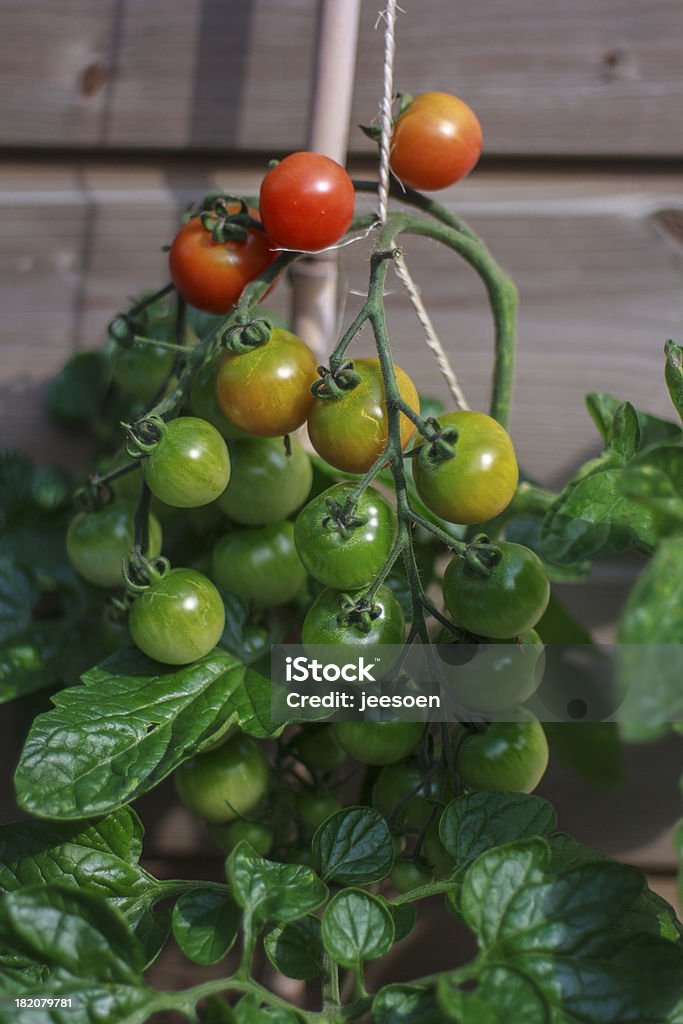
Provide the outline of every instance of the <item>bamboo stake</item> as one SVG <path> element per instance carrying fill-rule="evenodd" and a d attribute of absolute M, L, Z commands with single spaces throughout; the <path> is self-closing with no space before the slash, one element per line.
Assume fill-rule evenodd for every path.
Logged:
<path fill-rule="evenodd" d="M 316 53 L 307 149 L 324 154 L 345 165 L 353 90 L 360 7 L 361 0 L 319 0 Z M 295 333 L 302 337 L 322 360 L 328 351 L 336 331 L 338 262 L 335 250 L 298 261 L 290 271 L 292 286 L 292 320 Z"/>

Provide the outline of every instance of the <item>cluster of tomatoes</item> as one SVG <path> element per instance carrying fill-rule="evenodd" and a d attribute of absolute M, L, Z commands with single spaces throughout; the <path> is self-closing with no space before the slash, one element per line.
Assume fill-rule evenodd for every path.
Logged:
<path fill-rule="evenodd" d="M 258 620 L 268 609 L 298 602 L 305 611 L 301 625 L 302 644 L 401 644 L 405 637 L 404 611 L 389 586 L 373 586 L 394 547 L 399 525 L 393 505 L 376 486 L 359 487 L 356 478 L 313 489 L 313 462 L 294 433 L 305 424 L 312 448 L 330 467 L 347 474 L 365 474 L 386 452 L 389 432 L 384 380 L 378 358 L 348 360 L 335 375 L 322 370 L 303 339 L 260 318 L 232 329 L 226 347 L 199 369 L 181 414 L 169 421 L 148 415 L 132 428 L 128 449 L 114 465 L 125 472 L 113 484 L 114 501 L 79 512 L 68 530 L 67 545 L 72 564 L 85 579 L 99 587 L 120 589 L 131 550 L 144 544 L 125 572 L 130 594 L 127 627 L 136 646 L 151 658 L 169 665 L 186 665 L 208 654 L 221 640 L 225 627 L 224 591 L 237 595 L 250 608 L 252 643 L 265 649 L 269 639 Z M 258 213 L 241 201 L 216 196 L 181 228 L 169 252 L 174 287 L 193 306 L 216 315 L 230 312 L 246 285 L 271 264 L 280 248 L 311 252 L 332 245 L 350 228 L 354 209 L 354 187 L 344 168 L 318 154 L 295 153 L 274 166 L 263 179 Z M 410 831 L 420 833 L 419 848 L 397 864 L 395 886 L 407 889 L 446 868 L 436 829 L 435 806 L 449 798 L 449 782 L 443 766 L 425 774 L 415 752 L 424 730 L 420 723 L 355 722 L 305 728 L 292 739 L 289 752 L 324 783 L 300 795 L 297 814 L 310 831 L 340 805 L 324 782 L 348 755 L 379 770 L 371 799 L 395 828 L 399 845 Z M 479 524 L 498 516 L 513 499 L 519 469 L 509 435 L 495 420 L 481 412 L 459 411 L 441 415 L 425 437 L 416 437 L 413 418 L 400 414 L 400 445 L 408 449 L 416 491 L 432 514 L 454 524 Z M 469 634 L 494 641 L 540 643 L 533 629 L 548 604 L 548 578 L 536 554 L 521 546 L 501 541 L 484 572 L 481 559 L 455 556 L 443 575 L 443 598 L 455 625 Z M 269 773 L 261 745 L 239 733 L 181 767 L 176 776 L 180 797 L 216 826 L 229 826 L 229 842 L 246 837 L 264 854 L 274 845 L 273 827 L 246 817 L 265 804 Z M 482 134 L 473 112 L 458 99 L 430 92 L 408 104 L 395 123 L 391 168 L 407 185 L 438 189 L 465 175 L 479 158 Z M 457 767 L 464 786 L 532 790 L 545 770 L 547 747 L 539 722 L 526 718 L 465 736 Z M 113 350 L 114 379 L 141 401 L 148 402 L 173 374 L 175 353 L 161 345 L 133 343 Z M 202 552 L 201 567 L 172 568 L 162 556 L 162 518 L 169 509 L 191 510 L 201 537 L 205 522 L 220 526 L 209 551 Z M 392 367 L 403 406 L 419 421 L 419 397 L 412 381 L 399 366 Z M 152 510 L 136 504 L 142 479 L 152 497 Z M 163 317 L 147 331 L 168 339 L 169 325 Z"/>

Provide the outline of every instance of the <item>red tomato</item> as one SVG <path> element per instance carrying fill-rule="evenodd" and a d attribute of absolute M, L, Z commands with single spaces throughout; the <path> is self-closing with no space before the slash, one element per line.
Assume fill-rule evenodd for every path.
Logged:
<path fill-rule="evenodd" d="M 236 302 L 245 286 L 267 268 L 276 256 L 266 235 L 255 229 L 249 229 L 246 240 L 214 243 L 210 231 L 203 227 L 199 217 L 194 217 L 181 228 L 172 244 L 169 256 L 169 264 L 172 281 L 184 299 L 198 309 L 215 314 L 227 314 Z M 250 216 L 258 219 L 258 212 L 249 209 Z M 234 213 L 239 209 L 235 203 Z"/>
<path fill-rule="evenodd" d="M 268 236 L 277 247 L 301 251 L 316 251 L 334 244 L 346 233 L 353 218 L 355 197 L 352 181 L 343 167 L 333 160 L 321 154 L 310 152 L 297 152 L 286 157 L 270 170 L 263 180 L 260 192 L 260 215 Z"/>
<path fill-rule="evenodd" d="M 390 162 L 392 171 L 404 185 L 421 190 L 439 190 L 456 182 L 467 175 L 477 163 L 482 150 L 482 130 L 474 111 L 459 98 L 445 93 L 429 92 L 417 96 L 396 120 L 392 139 Z"/>

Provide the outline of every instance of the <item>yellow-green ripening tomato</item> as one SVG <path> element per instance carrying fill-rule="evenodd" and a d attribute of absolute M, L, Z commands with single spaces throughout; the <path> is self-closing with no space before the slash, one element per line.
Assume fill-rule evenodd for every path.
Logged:
<path fill-rule="evenodd" d="M 426 466 L 419 456 L 412 460 L 414 478 L 418 494 L 430 510 L 447 521 L 467 525 L 483 523 L 497 516 L 507 507 L 515 493 L 518 481 L 518 466 L 512 442 L 504 428 L 488 415 L 473 411 L 457 411 L 438 416 L 438 422 L 443 427 L 453 426 L 459 431 L 455 445 L 455 456 Z"/>

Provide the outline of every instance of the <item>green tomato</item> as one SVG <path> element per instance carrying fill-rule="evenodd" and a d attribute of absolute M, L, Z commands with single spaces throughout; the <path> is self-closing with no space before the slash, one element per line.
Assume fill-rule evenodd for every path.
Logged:
<path fill-rule="evenodd" d="M 422 737 L 424 726 L 421 722 L 391 722 L 351 721 L 334 723 L 334 730 L 337 740 L 350 756 L 361 763 L 371 765 L 387 765 L 401 760 L 414 750 Z"/>
<path fill-rule="evenodd" d="M 423 845 L 424 858 L 430 866 L 437 880 L 447 877 L 453 872 L 455 865 L 454 860 L 443 845 L 439 836 L 438 825 L 438 817 L 428 828 Z"/>
<path fill-rule="evenodd" d="M 512 722 L 493 722 L 483 731 L 471 734 L 464 739 L 458 753 L 457 770 L 464 785 L 470 790 L 500 790 L 508 792 L 530 793 L 537 787 L 547 768 L 549 755 L 547 740 L 541 724 L 530 713 L 525 713 L 524 717 Z"/>
<path fill-rule="evenodd" d="M 224 492 L 230 478 L 230 459 L 225 442 L 217 430 L 206 421 L 193 417 L 180 417 L 167 424 L 159 442 L 145 461 L 143 468 L 145 479 L 153 495 L 170 506 L 182 508 L 191 508 L 208 504 Z"/>
<path fill-rule="evenodd" d="M 501 557 L 488 576 L 480 576 L 470 569 L 463 558 L 456 556 L 447 567 L 443 579 L 443 593 L 446 606 L 456 625 L 475 635 L 497 639 L 514 638 L 533 628 L 542 616 L 548 604 L 550 593 L 549 580 L 542 562 L 534 552 L 524 546 L 509 542 L 498 542 L 496 546 L 501 550 Z"/>
<path fill-rule="evenodd" d="M 428 864 L 421 859 L 407 858 L 402 858 L 396 861 L 389 877 L 392 885 L 398 893 L 407 893 L 433 882 L 433 873 Z"/>
<path fill-rule="evenodd" d="M 231 849 L 242 840 L 246 840 L 258 854 L 264 857 L 270 852 L 273 842 L 273 830 L 268 826 L 259 822 L 253 822 L 246 819 L 238 819 L 230 824 L 227 829 L 227 834 Z"/>
<path fill-rule="evenodd" d="M 444 685 L 458 704 L 480 715 L 494 714 L 516 707 L 530 698 L 541 683 L 545 667 L 545 648 L 537 632 L 532 629 L 523 633 L 515 640 L 490 639 L 474 644 L 460 644 L 438 643 L 437 652 L 443 666 Z M 446 639 L 445 630 L 440 639 Z"/>
<path fill-rule="evenodd" d="M 218 403 L 216 388 L 217 375 L 220 364 L 226 356 L 220 355 L 204 365 L 196 376 L 190 392 L 189 403 L 193 415 L 208 422 L 217 429 L 226 440 L 242 439 L 247 438 L 248 434 L 229 420 L 223 413 Z"/>
<path fill-rule="evenodd" d="M 299 760 L 310 769 L 321 771 L 329 771 L 340 765 L 346 759 L 346 752 L 339 742 L 332 726 L 328 725 L 308 725 L 303 727 L 301 731 L 296 737 L 293 746 Z"/>
<path fill-rule="evenodd" d="M 282 438 L 259 438 L 232 442 L 230 446 L 231 476 L 229 484 L 219 501 L 219 506 L 224 514 L 237 523 L 254 526 L 271 524 L 287 518 L 303 504 L 309 494 L 312 482 L 311 460 L 295 437 L 291 437 L 291 455 L 287 456 Z"/>
<path fill-rule="evenodd" d="M 170 570 L 153 580 L 150 586 L 137 596 L 129 614 L 129 629 L 135 643 L 148 657 L 166 664 L 177 665 L 188 664 L 208 654 L 220 640 L 225 624 L 225 612 L 221 596 L 213 584 L 206 577 L 192 569 L 179 568 Z"/>
<path fill-rule="evenodd" d="M 297 807 L 299 816 L 303 824 L 308 831 L 313 832 L 329 817 L 341 809 L 342 804 L 336 797 L 328 793 L 317 793 L 311 792 L 301 794 L 297 800 Z"/>
<path fill-rule="evenodd" d="M 198 755 L 181 765 L 173 775 L 179 797 L 190 810 L 211 823 L 230 822 L 248 813 L 261 801 L 267 787 L 268 777 L 268 763 L 260 745 L 249 736 L 238 734 L 216 749 L 204 754 Z"/>
<path fill-rule="evenodd" d="M 286 603 L 295 598 L 305 585 L 307 576 L 298 556 L 294 543 L 294 528 L 291 522 L 281 522 L 265 526 L 240 529 L 227 534 L 215 546 L 212 557 L 212 576 L 219 586 L 237 595 L 257 609 L 267 608 Z"/>
<path fill-rule="evenodd" d="M 89 582 L 97 586 L 107 588 L 123 586 L 123 567 L 132 550 L 134 541 L 136 507 L 134 503 L 122 500 L 116 500 L 99 511 L 78 513 L 68 528 L 66 542 L 68 556 L 76 571 Z M 162 529 L 155 514 L 149 513 L 149 544 L 147 555 L 154 557 L 160 554 L 162 543 Z"/>
<path fill-rule="evenodd" d="M 107 651 L 112 653 L 130 644 L 131 639 L 126 618 L 121 619 L 112 607 L 106 605 L 100 618 L 99 625 L 99 634 L 102 644 Z"/>
<path fill-rule="evenodd" d="M 298 515 L 295 526 L 295 541 L 302 561 L 310 575 L 326 586 L 340 590 L 359 589 L 370 584 L 378 574 L 391 548 L 397 532 L 396 516 L 389 502 L 374 488 L 368 487 L 360 496 L 355 506 L 354 517 L 348 525 L 342 522 L 340 517 L 346 501 L 355 489 L 354 483 L 338 483 L 314 498 Z"/>
<path fill-rule="evenodd" d="M 404 639 L 405 621 L 401 606 L 391 591 L 382 584 L 375 594 L 367 631 L 363 628 L 363 624 L 355 613 L 348 614 L 342 610 L 339 591 L 326 589 L 319 594 L 306 615 L 302 627 L 302 643 L 308 648 L 319 645 L 344 645 L 355 650 L 380 644 L 401 645 Z M 362 592 L 352 593 L 347 596 L 353 600 L 362 598 Z"/>
<path fill-rule="evenodd" d="M 150 344 L 136 342 L 129 348 L 124 348 L 118 345 L 114 347 L 111 358 L 112 374 L 113 378 L 120 387 L 143 403 L 151 401 L 162 389 L 172 373 L 175 359 L 174 351 Z"/>
<path fill-rule="evenodd" d="M 434 815 L 434 803 L 441 803 L 451 798 L 452 790 L 441 768 L 427 777 L 415 761 L 406 761 L 385 766 L 379 773 L 373 789 L 372 804 L 390 823 L 392 831 L 400 833 L 408 829 L 420 829 L 427 825 Z"/>

